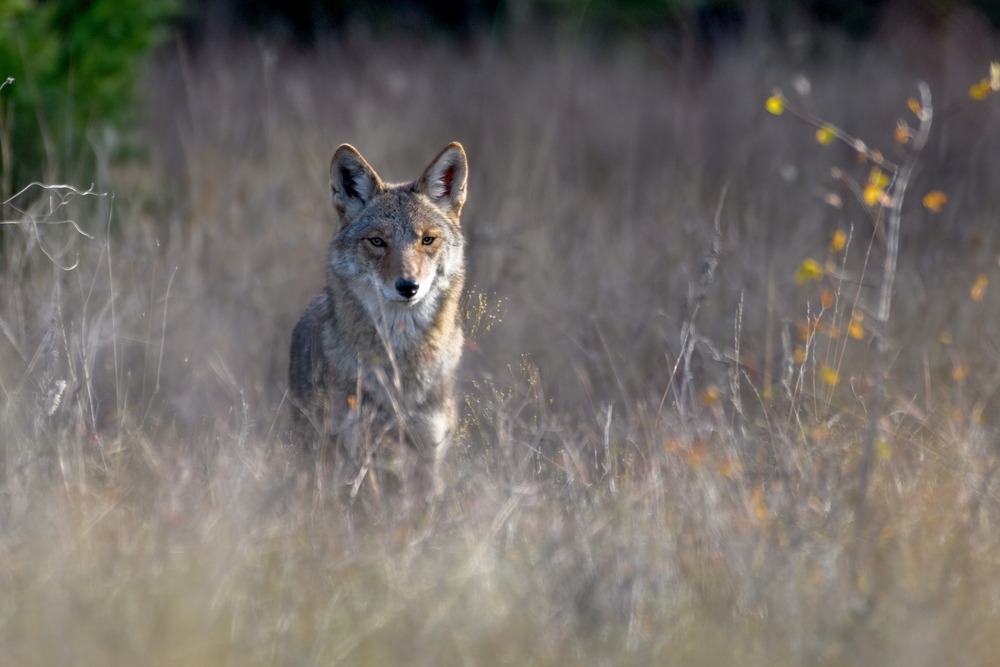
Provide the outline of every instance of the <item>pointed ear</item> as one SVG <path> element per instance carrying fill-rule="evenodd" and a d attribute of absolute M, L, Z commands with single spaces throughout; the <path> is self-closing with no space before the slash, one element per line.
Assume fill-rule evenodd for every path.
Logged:
<path fill-rule="evenodd" d="M 460 143 L 452 142 L 442 152 L 427 168 L 416 184 L 417 191 L 424 194 L 457 224 L 466 196 L 466 187 L 468 166 L 465 152 Z"/>
<path fill-rule="evenodd" d="M 331 192 L 333 204 L 340 216 L 342 224 L 346 224 L 358 215 L 371 198 L 383 189 L 383 184 L 380 178 L 355 148 L 348 144 L 343 144 L 335 152 L 331 162 Z"/>

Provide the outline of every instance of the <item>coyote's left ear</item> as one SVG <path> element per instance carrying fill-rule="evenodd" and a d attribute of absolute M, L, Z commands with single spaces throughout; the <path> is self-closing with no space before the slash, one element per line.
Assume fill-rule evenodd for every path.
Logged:
<path fill-rule="evenodd" d="M 461 144 L 453 141 L 442 152 L 427 168 L 417 182 L 417 191 L 424 194 L 457 224 L 466 196 L 466 187 L 468 166 L 465 152 Z"/>

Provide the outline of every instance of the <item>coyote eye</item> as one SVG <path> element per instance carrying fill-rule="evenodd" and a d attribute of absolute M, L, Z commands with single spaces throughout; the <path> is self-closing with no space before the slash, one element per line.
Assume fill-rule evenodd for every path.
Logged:
<path fill-rule="evenodd" d="M 385 242 L 382 238 L 378 237 L 372 237 L 368 239 L 373 246 L 378 247 L 385 247 Z"/>
<path fill-rule="evenodd" d="M 435 237 L 429 236 L 425 236 L 422 240 L 422 244 L 426 246 L 432 245 L 435 240 Z"/>

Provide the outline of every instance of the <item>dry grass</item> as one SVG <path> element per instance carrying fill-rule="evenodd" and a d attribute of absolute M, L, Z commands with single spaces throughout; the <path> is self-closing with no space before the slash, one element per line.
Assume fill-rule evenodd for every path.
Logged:
<path fill-rule="evenodd" d="M 26 665 L 69 664 L 992 664 L 1000 653 L 996 389 L 1000 383 L 996 217 L 1000 208 L 1000 100 L 966 101 L 1000 43 L 970 18 L 935 33 L 904 24 L 871 46 L 824 39 L 781 45 L 750 38 L 709 58 L 685 49 L 671 55 L 628 44 L 601 52 L 557 38 L 455 46 L 355 37 L 303 54 L 232 42 L 199 53 L 167 52 L 149 71 L 151 163 L 110 171 L 101 186 L 115 198 L 30 190 L 6 230 L 1 290 L 0 663 Z M 410 178 L 451 139 L 463 142 L 470 157 L 469 202 L 462 220 L 468 235 L 469 283 L 503 314 L 467 353 L 461 380 L 466 402 L 463 431 L 446 465 L 446 499 L 434 510 L 370 492 L 354 503 L 316 493 L 287 450 L 282 400 L 290 330 L 321 282 L 323 250 L 333 230 L 326 166 L 337 143 L 352 142 L 389 180 Z M 857 307 L 871 314 L 881 259 L 877 240 L 858 288 L 873 229 L 862 206 L 827 174 L 835 166 L 862 182 L 869 173 L 849 149 L 817 146 L 809 127 L 766 115 L 762 101 L 778 85 L 791 95 L 797 74 L 808 76 L 813 92 L 798 103 L 891 155 L 893 129 L 920 77 L 935 94 L 935 126 L 904 205 L 884 411 L 871 416 L 872 342 L 828 333 Z M 680 414 L 678 361 L 688 291 L 713 240 L 712 219 L 725 184 L 718 269 L 699 308 L 689 388 L 695 400 Z M 800 322 L 821 310 L 821 288 L 837 295 L 785 390 L 784 330 L 793 356 Z M 868 420 L 875 419 L 878 453 L 860 523 L 855 488 Z M 799 285 L 792 276 L 807 256 L 824 262 L 829 252 L 845 276 Z M 854 226 L 848 253 L 827 251 L 832 233 Z M 918 205 L 931 188 L 949 193 L 941 214 Z M 968 291 L 981 273 L 990 281 L 980 302 Z M 823 384 L 822 363 L 837 367 L 839 384 Z M 822 200 L 831 191 L 848 203 L 836 210 Z M 93 240 L 68 225 L 33 225 L 69 218 Z"/>

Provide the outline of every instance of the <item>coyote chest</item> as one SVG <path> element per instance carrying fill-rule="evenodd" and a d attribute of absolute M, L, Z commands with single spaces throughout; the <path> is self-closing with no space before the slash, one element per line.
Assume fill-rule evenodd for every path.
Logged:
<path fill-rule="evenodd" d="M 390 413 L 401 407 L 412 411 L 427 403 L 436 391 L 451 384 L 460 357 L 462 334 L 456 318 L 449 322 L 450 310 L 432 302 L 425 305 L 404 309 L 383 306 L 379 311 L 362 313 L 360 318 L 370 318 L 370 327 L 357 327 L 360 341 L 336 329 L 337 318 L 330 318 L 322 340 L 325 359 L 338 361 L 336 372 L 326 375 L 332 379 L 342 374 L 342 391 L 353 397 L 348 403 L 366 402 Z"/>
<path fill-rule="evenodd" d="M 314 443 L 332 439 L 349 452 L 359 449 L 357 444 L 394 426 L 419 453 L 433 452 L 437 462 L 448 445 L 456 423 L 455 376 L 464 341 L 459 315 L 459 303 L 464 285 L 464 244 L 459 219 L 466 192 L 467 161 L 461 145 L 452 143 L 436 158 L 417 181 L 396 185 L 385 184 L 356 150 L 345 144 L 336 151 L 331 166 L 331 192 L 341 222 L 328 251 L 325 289 L 307 308 L 292 335 L 288 392 L 297 409 L 298 430 Z"/>

